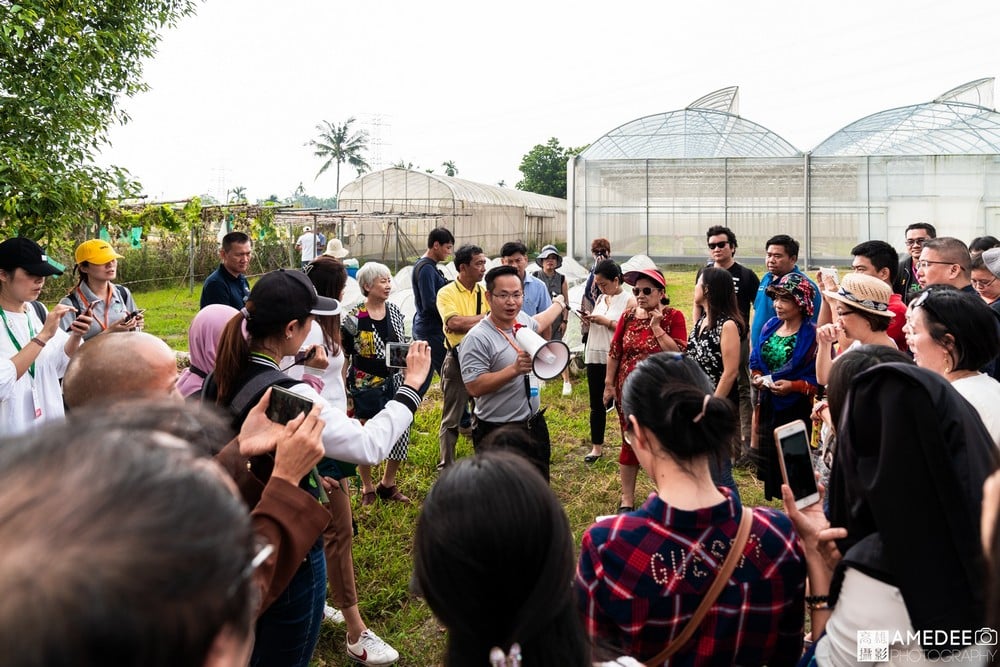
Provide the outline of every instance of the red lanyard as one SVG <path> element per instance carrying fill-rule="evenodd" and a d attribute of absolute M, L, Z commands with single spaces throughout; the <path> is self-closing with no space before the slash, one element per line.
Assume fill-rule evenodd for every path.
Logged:
<path fill-rule="evenodd" d="M 94 322 L 98 324 L 102 330 L 107 330 L 108 326 L 109 313 L 111 306 L 112 291 L 110 282 L 107 287 L 108 295 L 105 304 L 104 320 L 103 325 L 92 312 Z M 82 291 L 82 290 L 78 285 L 77 292 L 84 306 L 84 310 L 90 307 L 90 303 Z"/>

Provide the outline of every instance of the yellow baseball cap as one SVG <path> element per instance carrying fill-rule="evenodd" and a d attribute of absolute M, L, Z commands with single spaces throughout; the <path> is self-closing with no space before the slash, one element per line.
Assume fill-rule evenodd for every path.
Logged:
<path fill-rule="evenodd" d="M 77 265 L 86 262 L 93 264 L 102 265 L 116 259 L 121 259 L 124 257 L 119 254 L 105 241 L 98 239 L 92 239 L 81 244 L 75 251 L 75 258 Z"/>

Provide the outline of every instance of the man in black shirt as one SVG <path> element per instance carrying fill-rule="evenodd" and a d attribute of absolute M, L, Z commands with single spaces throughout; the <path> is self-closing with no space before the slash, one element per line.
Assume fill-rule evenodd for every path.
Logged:
<path fill-rule="evenodd" d="M 233 231 L 223 237 L 220 252 L 221 265 L 204 281 L 200 302 L 200 308 L 217 303 L 227 305 L 239 309 L 243 307 L 250 291 L 246 275 L 252 254 L 252 244 L 249 236 L 243 232 Z"/>
<path fill-rule="evenodd" d="M 748 363 L 749 350 L 750 308 L 759 287 L 759 278 L 753 271 L 735 261 L 735 255 L 738 244 L 735 234 L 726 226 L 713 226 L 707 230 L 707 241 L 711 262 L 708 266 L 723 269 L 731 273 L 736 293 L 739 310 L 745 320 L 741 338 L 741 361 L 738 376 L 740 403 L 739 407 L 742 437 L 744 449 L 749 448 L 752 414 Z M 702 309 L 695 304 L 692 316 L 692 329 L 702 314 Z M 703 270 L 699 269 L 698 278 Z"/>

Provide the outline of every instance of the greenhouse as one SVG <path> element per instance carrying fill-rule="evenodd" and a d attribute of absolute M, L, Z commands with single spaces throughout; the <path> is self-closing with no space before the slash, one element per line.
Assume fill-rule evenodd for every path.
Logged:
<path fill-rule="evenodd" d="M 727 225 L 737 234 L 744 259 L 762 259 L 765 240 L 774 234 L 786 233 L 801 241 L 800 263 L 849 259 L 851 247 L 862 240 L 883 239 L 900 247 L 906 225 L 918 221 L 932 222 L 940 233 L 968 241 L 978 235 L 1000 233 L 1000 114 L 993 110 L 992 78 L 977 80 L 949 91 L 931 102 L 892 109 L 867 116 L 839 130 L 810 152 L 802 152 L 776 133 L 739 116 L 738 88 L 726 88 L 701 98 L 684 109 L 637 119 L 607 133 L 569 163 L 568 252 L 578 257 L 588 256 L 590 239 L 602 236 L 611 240 L 615 255 L 646 254 L 658 261 L 688 261 L 705 258 L 705 231 L 712 225 Z"/>
<path fill-rule="evenodd" d="M 428 232 L 436 226 L 446 226 L 455 236 L 457 245 L 472 243 L 483 247 L 488 255 L 496 255 L 503 243 L 512 239 L 520 239 L 531 248 L 537 249 L 548 243 L 562 242 L 566 228 L 566 201 L 562 199 L 477 183 L 457 178 L 398 168 L 390 168 L 365 175 L 344 186 L 339 193 L 338 206 L 341 211 L 355 211 L 346 220 L 343 237 L 357 256 L 378 256 L 378 250 L 386 246 L 383 240 L 397 234 L 423 254 Z"/>

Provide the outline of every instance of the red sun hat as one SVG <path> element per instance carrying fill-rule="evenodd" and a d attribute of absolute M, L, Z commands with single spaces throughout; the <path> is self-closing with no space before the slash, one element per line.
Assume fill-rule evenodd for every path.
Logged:
<path fill-rule="evenodd" d="M 663 274 L 657 269 L 656 268 L 645 269 L 629 271 L 624 274 L 624 282 L 634 286 L 640 278 L 646 278 L 652 281 L 662 289 L 665 288 L 665 280 Z"/>

